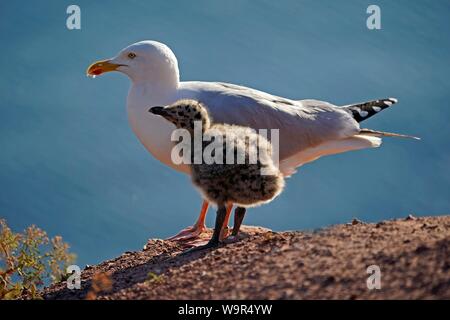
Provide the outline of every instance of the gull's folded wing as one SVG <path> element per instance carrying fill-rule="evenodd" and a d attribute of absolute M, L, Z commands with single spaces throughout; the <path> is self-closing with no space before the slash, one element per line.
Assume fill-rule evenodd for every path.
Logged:
<path fill-rule="evenodd" d="M 356 135 L 359 131 L 359 125 L 347 111 L 328 103 L 315 100 L 306 100 L 296 101 L 272 95 L 253 89 L 232 84 L 212 82 L 181 82 L 180 98 L 192 98 L 203 102 L 208 108 L 214 122 L 225 123 L 247 126 L 256 129 L 280 129 L 279 143 L 280 160 L 285 159 L 305 150 L 316 147 L 325 142 L 343 139 Z"/>

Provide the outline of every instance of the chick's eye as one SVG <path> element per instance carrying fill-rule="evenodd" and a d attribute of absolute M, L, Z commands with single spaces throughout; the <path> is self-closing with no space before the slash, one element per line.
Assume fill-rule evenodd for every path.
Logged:
<path fill-rule="evenodd" d="M 136 54 L 131 52 L 128 54 L 128 58 L 133 59 L 136 57 Z"/>

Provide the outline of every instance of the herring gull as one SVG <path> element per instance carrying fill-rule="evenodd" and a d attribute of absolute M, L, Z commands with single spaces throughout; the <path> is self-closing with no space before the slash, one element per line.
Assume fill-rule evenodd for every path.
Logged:
<path fill-rule="evenodd" d="M 233 124 L 259 129 L 279 129 L 279 163 L 281 172 L 287 177 L 293 174 L 299 166 L 317 159 L 323 156 L 361 149 L 379 147 L 383 136 L 405 136 L 360 128 L 359 123 L 397 102 L 394 98 L 383 99 L 339 107 L 327 102 L 315 100 L 295 100 L 281 97 L 243 86 L 219 82 L 180 81 L 178 62 L 172 50 L 164 44 L 156 41 L 141 41 L 124 48 L 113 58 L 96 62 L 89 66 L 87 72 L 88 76 L 97 76 L 107 72 L 116 71 L 126 74 L 132 82 L 127 99 L 127 109 L 129 121 L 132 129 L 140 141 L 155 158 L 176 170 L 189 174 L 189 165 L 175 165 L 171 160 L 171 150 L 173 146 L 170 136 L 175 126 L 162 118 L 148 112 L 149 107 L 171 104 L 181 99 L 193 99 L 206 104 L 214 122 Z M 197 222 L 169 239 L 180 241 L 198 237 L 205 229 L 205 218 L 209 202 L 204 201 Z"/>

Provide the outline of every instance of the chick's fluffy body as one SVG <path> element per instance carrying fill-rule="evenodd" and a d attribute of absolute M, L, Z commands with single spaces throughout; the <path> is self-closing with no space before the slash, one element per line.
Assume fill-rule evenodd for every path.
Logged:
<path fill-rule="evenodd" d="M 272 160 L 272 146 L 268 140 L 254 130 L 246 127 L 226 124 L 214 124 L 209 117 L 206 107 L 197 101 L 189 100 L 182 100 L 166 108 L 169 114 L 167 117 L 176 127 L 188 130 L 191 134 L 190 148 L 191 152 L 191 178 L 193 183 L 199 190 L 206 200 L 217 205 L 232 203 L 242 207 L 251 207 L 269 202 L 282 192 L 284 185 L 284 180 L 283 176 Z M 195 149 L 194 136 L 195 121 L 201 121 L 202 129 L 202 135 L 201 164 L 195 164 L 194 154 L 200 151 Z"/>

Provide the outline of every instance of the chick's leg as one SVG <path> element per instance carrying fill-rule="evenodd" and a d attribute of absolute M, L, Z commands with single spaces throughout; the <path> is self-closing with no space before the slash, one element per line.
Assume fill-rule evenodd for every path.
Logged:
<path fill-rule="evenodd" d="M 229 203 L 226 207 L 226 211 L 224 219 L 222 228 L 220 232 L 219 238 L 219 242 L 223 240 L 228 236 L 229 232 L 228 224 L 230 217 L 233 205 Z M 206 241 L 204 236 L 191 240 L 183 242 L 185 246 L 192 247 L 202 247 L 209 242 L 208 241 L 207 239 Z M 205 234 L 206 236 L 206 231 Z"/>
<path fill-rule="evenodd" d="M 198 251 L 209 248 L 217 247 L 219 245 L 220 241 L 220 235 L 224 225 L 227 213 L 227 209 L 224 205 L 220 205 L 222 206 L 219 206 L 217 211 L 214 231 L 212 237 L 207 244 L 201 245 L 202 246 L 197 246 L 183 252 L 183 254 L 185 254 Z"/>
<path fill-rule="evenodd" d="M 235 210 L 234 223 L 233 229 L 231 235 L 235 237 L 238 235 L 240 228 L 246 212 L 246 208 L 241 207 L 237 207 Z"/>
<path fill-rule="evenodd" d="M 225 243 L 228 244 L 235 242 L 239 240 L 238 233 L 239 235 L 240 228 L 246 212 L 246 208 L 242 207 L 237 207 L 235 210 L 234 220 L 234 224 L 233 229 L 230 236 L 225 239 L 221 240 Z"/>

